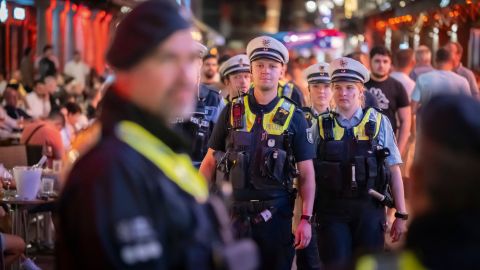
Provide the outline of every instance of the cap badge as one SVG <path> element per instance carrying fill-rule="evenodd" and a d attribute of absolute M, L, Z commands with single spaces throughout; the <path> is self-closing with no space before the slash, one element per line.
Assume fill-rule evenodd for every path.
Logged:
<path fill-rule="evenodd" d="M 264 51 L 267 51 L 269 46 L 270 46 L 271 41 L 267 39 L 263 39 L 262 42 L 264 49 Z"/>
<path fill-rule="evenodd" d="M 244 66 L 243 60 L 241 57 L 238 62 L 239 62 L 239 66 L 242 67 Z"/>
<path fill-rule="evenodd" d="M 341 67 L 344 68 L 346 67 L 348 63 L 345 59 L 341 59 L 339 64 L 340 64 Z"/>

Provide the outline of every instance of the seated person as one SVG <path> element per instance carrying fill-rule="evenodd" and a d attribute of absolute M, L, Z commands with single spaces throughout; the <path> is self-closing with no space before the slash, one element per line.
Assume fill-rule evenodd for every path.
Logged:
<path fill-rule="evenodd" d="M 65 119 L 61 112 L 52 112 L 46 120 L 33 122 L 28 124 L 26 124 L 21 136 L 20 143 L 28 145 L 38 145 L 50 147 L 52 151 L 51 156 L 52 159 L 62 159 L 64 154 L 64 149 L 63 145 L 60 131 L 64 128 L 65 124 Z"/>
<path fill-rule="evenodd" d="M 1 106 L 0 107 L 0 140 L 6 139 L 10 138 L 11 134 L 18 128 L 18 124 L 16 120 L 11 118 Z"/>
<path fill-rule="evenodd" d="M 7 85 L 7 87 L 3 95 L 5 102 L 6 106 L 5 104 L 4 108 L 8 116 L 14 119 L 18 120 L 22 118 L 27 120 L 32 118 L 31 116 L 27 114 L 24 110 L 19 107 L 18 106 L 19 95 L 18 91 L 14 89 L 11 85 Z"/>

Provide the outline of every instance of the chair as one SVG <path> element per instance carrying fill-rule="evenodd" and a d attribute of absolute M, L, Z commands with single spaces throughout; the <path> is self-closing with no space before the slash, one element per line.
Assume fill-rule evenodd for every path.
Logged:
<path fill-rule="evenodd" d="M 30 166 L 36 163 L 41 158 L 42 154 L 43 146 L 39 145 L 12 145 L 10 146 L 0 146 L 0 163 L 3 163 L 6 168 L 10 169 L 16 166 Z"/>

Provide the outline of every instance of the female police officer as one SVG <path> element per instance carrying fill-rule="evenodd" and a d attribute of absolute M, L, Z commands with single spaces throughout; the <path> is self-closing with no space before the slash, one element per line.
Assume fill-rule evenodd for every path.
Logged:
<path fill-rule="evenodd" d="M 318 117 L 319 114 L 327 113 L 330 108 L 330 104 L 332 97 L 332 93 L 330 83 L 330 78 L 328 72 L 328 63 L 318 63 L 308 66 L 303 72 L 304 76 L 307 80 L 310 97 L 310 107 L 303 107 L 302 110 L 303 110 L 308 124 L 312 127 L 312 120 Z"/>
<path fill-rule="evenodd" d="M 394 135 L 390 123 L 386 117 L 372 108 L 362 109 L 364 88 L 363 83 L 369 80 L 368 70 L 358 61 L 347 58 L 339 58 L 332 62 L 329 68 L 332 83 L 333 97 L 337 112 L 321 115 L 312 130 L 317 149 L 317 158 L 314 162 L 317 186 L 315 210 L 319 227 L 319 250 L 322 261 L 328 268 L 342 266 L 349 262 L 353 252 L 369 250 L 380 250 L 384 244 L 385 207 L 379 200 L 369 196 L 369 189 L 383 194 L 390 184 L 395 201 L 396 219 L 392 226 L 390 235 L 393 241 L 397 241 L 405 230 L 408 216 L 405 209 L 403 185 L 399 165 L 402 161 L 394 139 Z"/>

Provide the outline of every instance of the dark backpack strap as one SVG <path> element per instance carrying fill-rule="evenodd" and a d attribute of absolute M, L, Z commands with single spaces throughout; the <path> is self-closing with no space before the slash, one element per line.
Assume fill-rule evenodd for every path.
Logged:
<path fill-rule="evenodd" d="M 26 140 L 24 144 L 27 145 L 30 141 L 34 134 L 43 127 L 44 127 L 44 124 L 37 126 L 30 134 Z"/>

